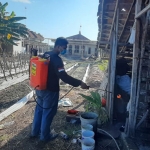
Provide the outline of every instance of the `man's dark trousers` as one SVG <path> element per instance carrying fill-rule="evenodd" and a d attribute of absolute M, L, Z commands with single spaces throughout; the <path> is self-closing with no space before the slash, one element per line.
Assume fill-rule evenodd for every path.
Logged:
<path fill-rule="evenodd" d="M 36 90 L 37 99 L 37 103 L 38 103 L 36 106 L 33 122 L 32 126 L 32 130 L 31 135 L 34 136 L 39 136 L 40 134 L 40 140 L 45 141 L 49 140 L 51 138 L 50 129 L 50 128 L 53 118 L 55 115 L 57 111 L 59 95 L 59 92 L 53 92 L 46 90 Z"/>

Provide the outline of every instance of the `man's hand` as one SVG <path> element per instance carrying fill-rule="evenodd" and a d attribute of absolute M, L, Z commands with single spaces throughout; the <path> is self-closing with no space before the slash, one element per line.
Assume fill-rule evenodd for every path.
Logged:
<path fill-rule="evenodd" d="M 87 84 L 83 82 L 81 84 L 81 88 L 84 89 L 89 89 L 89 86 L 85 85 Z"/>

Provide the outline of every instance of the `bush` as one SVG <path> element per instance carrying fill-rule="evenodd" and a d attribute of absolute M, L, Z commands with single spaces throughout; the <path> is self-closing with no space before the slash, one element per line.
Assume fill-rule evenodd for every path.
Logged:
<path fill-rule="evenodd" d="M 102 71 L 106 71 L 108 66 L 108 60 L 102 60 L 102 62 L 98 64 L 99 69 Z"/>
<path fill-rule="evenodd" d="M 86 100 L 89 102 L 87 106 L 86 105 L 86 110 L 88 113 L 89 109 L 93 108 L 92 109 L 96 110 L 97 115 L 98 114 L 100 121 L 101 124 L 103 124 L 107 122 L 108 121 L 108 117 L 106 109 L 102 106 L 102 103 L 100 94 L 96 91 L 94 92 L 90 92 L 90 95 L 88 96 L 80 93 L 79 95 L 80 95 Z"/>

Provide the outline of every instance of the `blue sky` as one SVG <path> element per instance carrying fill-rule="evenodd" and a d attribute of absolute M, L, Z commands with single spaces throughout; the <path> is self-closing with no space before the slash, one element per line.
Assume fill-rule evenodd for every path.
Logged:
<path fill-rule="evenodd" d="M 9 12 L 14 11 L 16 14 L 16 16 L 25 16 L 28 18 L 25 20 L 21 22 L 25 24 L 26 24 L 29 29 L 41 34 L 46 38 L 56 38 L 60 36 L 66 37 L 78 34 L 79 33 L 80 25 L 82 26 L 81 31 L 82 34 L 91 40 L 97 40 L 98 28 L 97 19 L 97 15 L 99 0 L 0 0 L 2 3 L 8 2 L 9 6 L 8 4 L 7 11 Z"/>

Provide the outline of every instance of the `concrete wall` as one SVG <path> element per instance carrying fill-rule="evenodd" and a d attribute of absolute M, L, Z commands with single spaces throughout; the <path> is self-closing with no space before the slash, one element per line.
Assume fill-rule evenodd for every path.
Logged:
<path fill-rule="evenodd" d="M 73 43 L 69 42 L 67 50 L 68 55 L 69 53 L 69 45 L 72 45 L 72 55 L 75 56 L 82 56 L 87 57 L 93 55 L 95 55 L 96 49 L 96 44 L 93 43 L 89 44 L 91 43 L 86 43 L 82 42 L 81 44 L 81 42 L 77 43 Z M 79 53 L 75 53 L 75 45 L 79 45 Z M 85 48 L 83 50 L 82 47 L 84 44 Z M 89 51 L 89 47 L 91 49 L 90 53 L 88 53 Z"/>
<path fill-rule="evenodd" d="M 95 50 L 96 52 L 95 48 L 96 50 L 96 44 L 95 46 L 91 45 L 86 45 L 85 48 L 85 56 L 88 56 L 95 55 Z M 89 53 L 89 48 L 91 48 L 91 53 L 89 55 L 88 51 Z"/>
<path fill-rule="evenodd" d="M 24 50 L 22 46 L 22 41 L 21 40 L 16 42 L 18 46 L 13 45 L 13 54 L 16 55 L 17 53 L 21 53 L 25 51 Z"/>

